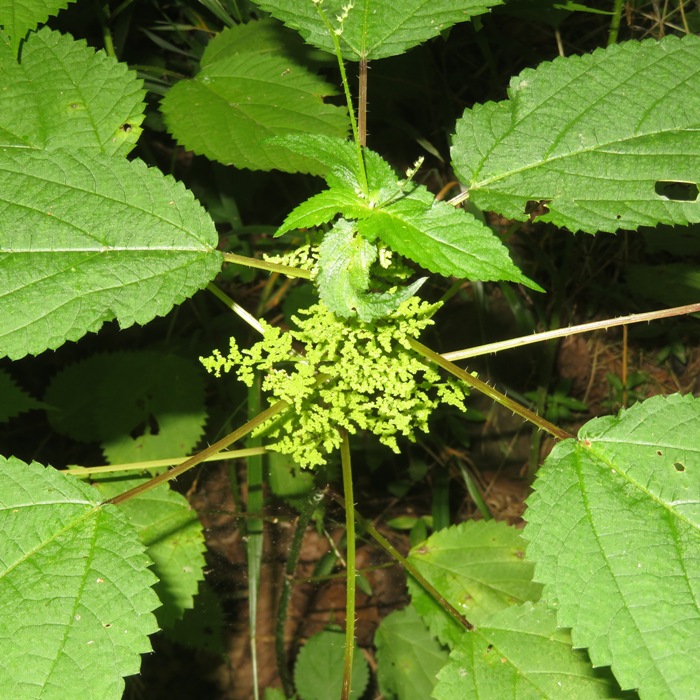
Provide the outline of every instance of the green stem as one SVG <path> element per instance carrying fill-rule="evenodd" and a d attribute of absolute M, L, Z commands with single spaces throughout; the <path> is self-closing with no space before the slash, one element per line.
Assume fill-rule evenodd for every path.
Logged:
<path fill-rule="evenodd" d="M 102 33 L 104 51 L 110 56 L 116 58 L 116 53 L 111 33 L 108 24 L 108 18 L 105 6 L 100 0 L 96 0 L 94 3 L 96 13 Z"/>
<path fill-rule="evenodd" d="M 177 457 L 157 460 L 152 460 L 112 465 L 107 465 L 91 467 L 77 466 L 62 470 L 63 473 L 80 477 L 92 474 L 101 474 L 128 471 L 140 471 L 170 467 L 184 462 L 186 458 Z M 204 462 L 227 460 L 250 457 L 249 456 L 267 454 L 267 448 L 262 447 L 228 451 L 223 451 L 202 460 Z"/>
<path fill-rule="evenodd" d="M 409 340 L 411 347 L 427 359 L 441 367 L 469 385 L 526 420 L 560 440 L 574 438 L 574 436 L 534 413 L 517 402 L 503 394 L 481 380 L 450 362 L 434 351 L 415 340 Z"/>
<path fill-rule="evenodd" d="M 361 137 L 356 119 L 355 112 L 339 41 L 337 32 L 328 19 L 320 4 L 315 2 L 317 10 L 333 41 L 336 56 L 338 63 L 349 115 L 353 137 L 355 143 L 358 162 L 359 183 L 362 191 L 368 197 L 369 191 L 366 171 L 362 149 L 363 141 Z"/>
<path fill-rule="evenodd" d="M 251 661 L 253 680 L 254 700 L 259 700 L 257 652 L 257 606 L 262 562 L 263 540 L 263 522 L 261 516 L 264 507 L 263 486 L 263 459 L 261 455 L 255 455 L 247 459 L 247 511 L 249 518 L 246 523 L 248 579 L 248 598 L 249 618 Z M 260 383 L 258 377 L 248 393 L 248 416 L 256 416 L 260 410 Z M 260 437 L 249 436 L 246 444 L 252 448 L 259 447 L 261 443 Z"/>
<path fill-rule="evenodd" d="M 351 504 L 351 508 L 345 507 L 346 527 L 346 623 L 344 669 L 341 696 L 341 700 L 348 700 L 350 696 L 355 638 L 355 613 L 356 579 L 355 538 L 354 500 L 350 450 L 347 432 L 341 431 L 342 443 L 340 448 L 345 502 Z"/>
<path fill-rule="evenodd" d="M 291 597 L 293 577 L 301 552 L 304 535 L 314 513 L 323 499 L 323 493 L 314 490 L 308 497 L 299 515 L 289 549 L 276 618 L 275 631 L 275 648 L 278 671 L 283 688 L 286 697 L 292 697 L 294 693 L 294 687 L 287 663 L 285 644 L 285 629 L 288 613 L 289 602 Z"/>
<path fill-rule="evenodd" d="M 284 400 L 280 400 L 239 428 L 199 453 L 189 458 L 177 466 L 164 473 L 157 476 L 147 482 L 105 501 L 110 504 L 117 505 L 137 496 L 173 479 L 209 458 L 219 453 L 230 445 L 246 436 L 260 425 L 287 408 L 289 404 Z"/>
<path fill-rule="evenodd" d="M 311 279 L 312 272 L 301 268 L 274 263 L 244 256 L 228 252 L 224 252 L 223 257 L 226 262 L 243 265 L 252 268 L 283 274 L 289 277 L 294 277 L 306 279 Z"/>
<path fill-rule="evenodd" d="M 617 43 L 619 30 L 624 3 L 623 0 L 614 0 L 614 4 L 608 38 L 608 46 Z"/>
<path fill-rule="evenodd" d="M 394 560 L 398 562 L 411 577 L 424 588 L 446 612 L 458 623 L 470 631 L 473 627 L 470 622 L 448 601 L 438 591 L 407 558 L 402 555 L 375 527 L 370 521 L 366 519 L 356 510 L 352 508 L 355 518 L 363 528 Z M 330 496 L 345 509 L 347 514 L 350 510 L 347 506 L 347 501 L 338 494 L 329 489 Z"/>
<path fill-rule="evenodd" d="M 655 320 L 700 312 L 700 302 L 688 305 L 644 313 L 632 314 L 626 316 L 561 328 L 512 339 L 501 341 L 457 351 L 442 354 L 443 359 L 453 361 L 471 358 L 510 349 L 522 347 L 526 345 L 597 330 L 605 330 L 618 326 Z"/>

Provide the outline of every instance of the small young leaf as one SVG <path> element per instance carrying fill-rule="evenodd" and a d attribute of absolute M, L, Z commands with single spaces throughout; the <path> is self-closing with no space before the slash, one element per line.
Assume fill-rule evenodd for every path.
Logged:
<path fill-rule="evenodd" d="M 348 3 L 344 0 L 326 0 L 321 6 L 334 28 L 338 28 L 338 17 L 343 14 L 343 8 L 349 4 L 351 8 L 342 24 L 342 31 L 339 38 L 344 59 L 357 61 L 363 58 L 370 60 L 401 54 L 413 47 L 438 35 L 444 30 L 457 23 L 467 21 L 472 17 L 488 12 L 490 7 L 501 4 L 502 0 L 405 0 L 400 3 L 389 0 L 357 0 L 353 3 Z M 258 0 L 257 4 L 287 25 L 299 31 L 306 41 L 326 51 L 334 52 L 334 45 L 328 30 L 320 15 L 315 3 L 310 0 Z"/>
<path fill-rule="evenodd" d="M 377 649 L 378 681 L 381 692 L 386 697 L 396 697 L 402 700 L 424 700 L 430 697 L 437 680 L 437 673 L 444 667 L 448 660 L 448 653 L 429 632 L 425 624 L 410 604 L 406 609 L 395 611 L 383 619 L 376 632 L 375 643 Z"/>
<path fill-rule="evenodd" d="M 16 54 L 21 41 L 26 35 L 28 31 L 34 29 L 50 17 L 55 15 L 62 9 L 66 8 L 72 0 L 0 0 L 0 24 L 10 36 L 14 53 Z"/>
<path fill-rule="evenodd" d="M 143 545 L 123 514 L 112 505 L 101 506 L 97 492 L 89 486 L 36 463 L 26 464 L 17 459 L 0 458 L 0 595 L 0 686 L 5 697 L 15 700 L 79 698 L 121 699 L 124 686 L 122 677 L 136 673 L 140 666 L 140 654 L 150 651 L 149 635 L 158 630 L 152 612 L 159 600 L 151 587 L 155 581 Z"/>
<path fill-rule="evenodd" d="M 116 318 L 122 327 L 146 323 L 205 286 L 220 270 L 221 256 L 216 250 L 218 236 L 211 220 L 189 192 L 179 183 L 144 164 L 81 151 L 39 151 L 9 148 L 0 150 L 0 176 L 2 195 L 0 206 L 0 289 L 3 295 L 0 310 L 0 354 L 16 358 L 58 347 L 67 340 L 75 340 Z"/>
<path fill-rule="evenodd" d="M 571 628 L 575 647 L 587 647 L 593 666 L 610 665 L 622 688 L 638 688 L 642 698 L 688 698 L 697 695 L 696 660 L 700 654 L 700 432 L 700 400 L 690 396 L 654 397 L 614 416 L 591 420 L 580 430 L 579 439 L 558 443 L 539 472 L 525 517 L 528 523 L 523 535 L 530 541 L 526 555 L 536 563 L 535 578 L 546 584 L 542 596 L 557 607 L 559 626 Z"/>
<path fill-rule="evenodd" d="M 159 579 L 153 587 L 163 605 L 155 612 L 160 628 L 171 628 L 187 609 L 192 609 L 205 566 L 203 529 L 196 513 L 191 507 L 184 496 L 172 490 L 166 483 L 119 505 L 120 509 L 139 535 L 148 555 L 153 562 L 152 571 Z M 124 472 L 118 475 L 108 474 L 92 478 L 94 485 L 106 500 L 141 484 L 152 477 L 134 472 Z"/>
<path fill-rule="evenodd" d="M 402 289 L 383 293 L 369 293 L 370 269 L 378 254 L 376 246 L 356 234 L 354 224 L 341 218 L 325 236 L 319 250 L 319 272 L 317 278 L 320 297 L 335 315 L 345 318 L 357 315 L 362 321 L 367 323 L 390 314 L 398 308 L 402 302 L 414 295 L 426 279 L 425 277 Z"/>
<path fill-rule="evenodd" d="M 347 134 L 349 124 L 346 109 L 323 103 L 322 98 L 336 93 L 335 89 L 287 54 L 282 43 L 277 51 L 262 52 L 256 49 L 250 37 L 260 33 L 269 40 L 269 25 L 253 22 L 225 30 L 225 34 L 239 36 L 248 50 L 240 50 L 235 36 L 203 56 L 200 73 L 192 80 L 184 80 L 172 87 L 161 104 L 166 123 L 177 141 L 188 149 L 222 163 L 242 168 L 320 173 L 313 162 L 301 154 L 292 154 L 266 140 L 275 135 L 302 132 L 343 137 Z"/>
<path fill-rule="evenodd" d="M 370 215 L 358 222 L 358 229 L 361 234 L 371 239 L 379 237 L 392 249 L 418 263 L 429 270 L 447 276 L 454 276 L 483 281 L 497 281 L 504 280 L 518 282 L 542 292 L 538 285 L 527 278 L 512 262 L 505 247 L 490 229 L 466 211 L 455 208 L 444 202 L 436 201 L 424 187 L 416 186 L 412 191 L 383 207 L 374 208 Z"/>
<path fill-rule="evenodd" d="M 10 375 L 5 370 L 0 370 L 0 423 L 5 422 L 19 414 L 36 408 L 40 408 L 46 405 L 38 401 L 18 387 Z"/>
<path fill-rule="evenodd" d="M 343 663 L 345 643 L 344 632 L 326 630 L 311 637 L 299 653 L 294 670 L 294 680 L 300 700 L 324 700 L 340 697 L 343 675 Z M 363 655 L 356 649 L 353 657 L 351 698 L 361 698 L 369 680 L 369 667 Z"/>
<path fill-rule="evenodd" d="M 44 28 L 28 38 L 22 49 L 22 62 L 18 63 L 12 51 L 0 41 L 0 82 L 3 86 L 0 96 L 0 146 L 19 146 L 50 149 L 90 149 L 113 155 L 127 155 L 133 148 L 141 132 L 140 125 L 144 117 L 144 92 L 135 72 L 102 51 L 95 51 L 83 42 Z"/>
<path fill-rule="evenodd" d="M 524 559 L 525 542 L 516 529 L 498 521 L 469 521 L 437 532 L 409 554 L 409 559 L 455 608 L 464 614 L 472 624 L 479 625 L 492 614 L 507 607 L 527 601 L 539 599 L 541 587 L 532 581 L 533 566 Z M 415 608 L 427 622 L 430 629 L 442 642 L 453 646 L 465 632 L 420 586 L 409 579 L 409 588 Z"/>
<path fill-rule="evenodd" d="M 604 674 L 593 671 L 584 652 L 572 650 L 569 631 L 557 629 L 556 614 L 543 603 L 532 604 L 528 602 L 522 605 L 510 607 L 497 613 L 481 624 L 476 631 L 463 634 L 450 656 L 450 661 L 439 674 L 439 681 L 432 696 L 438 700 L 561 700 L 566 697 L 580 700 L 601 700 L 621 697 L 613 680 Z"/>
<path fill-rule="evenodd" d="M 55 430 L 78 440 L 100 442 L 110 464 L 135 462 L 189 454 L 201 437 L 206 418 L 203 373 L 192 362 L 174 355 L 150 351 L 132 351 L 96 355 L 68 367 L 54 377 L 46 391 L 45 401 L 57 409 L 49 413 L 49 420 Z M 90 386 L 90 392 L 76 392 L 76 386 Z"/>
<path fill-rule="evenodd" d="M 482 105 L 466 111 L 458 123 L 452 149 L 453 166 L 477 206 L 520 220 L 528 219 L 535 204 L 544 212 L 539 218 L 576 231 L 613 231 L 660 223 L 683 224 L 700 221 L 700 199 L 697 195 L 700 165 L 700 38 L 690 35 L 680 39 L 671 35 L 660 41 L 629 42 L 600 49 L 588 55 L 559 58 L 512 78 L 507 101 Z M 695 197 L 674 199 L 673 187 L 662 187 L 659 183 L 684 183 L 695 186 Z"/>

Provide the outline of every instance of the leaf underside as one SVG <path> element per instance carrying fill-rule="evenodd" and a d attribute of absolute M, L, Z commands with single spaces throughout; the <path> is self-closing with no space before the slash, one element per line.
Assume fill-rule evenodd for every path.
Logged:
<path fill-rule="evenodd" d="M 534 208 L 543 212 L 538 219 L 577 231 L 613 231 L 667 223 L 680 225 L 700 221 L 700 199 L 698 195 L 700 157 L 700 38 L 690 35 L 680 39 L 671 35 L 660 41 L 628 42 L 595 51 L 588 55 L 559 58 L 512 78 L 506 101 L 480 105 L 466 111 L 457 125 L 452 151 L 453 166 L 477 206 L 520 220 L 528 220 Z M 689 197 L 673 195 L 673 186 L 691 188 Z"/>
<path fill-rule="evenodd" d="M 690 396 L 673 395 L 668 397 L 654 397 L 623 412 L 618 416 L 595 419 L 584 426 L 577 439 L 558 444 L 539 472 L 528 505 L 524 535 L 530 542 L 526 555 L 537 564 L 535 578 L 545 584 L 543 597 L 558 609 L 558 624 L 571 629 L 575 647 L 586 647 L 594 666 L 610 665 L 622 688 L 638 688 L 641 698 L 689 698 L 697 694 L 696 663 L 700 650 L 700 401 Z"/>

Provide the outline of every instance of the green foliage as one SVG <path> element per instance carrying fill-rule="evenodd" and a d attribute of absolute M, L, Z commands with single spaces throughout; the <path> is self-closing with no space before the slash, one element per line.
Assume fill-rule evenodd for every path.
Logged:
<path fill-rule="evenodd" d="M 522 605 L 509 607 L 490 617 L 474 632 L 464 635 L 450 656 L 450 661 L 438 675 L 439 681 L 432 696 L 438 700 L 558 700 L 563 698 L 592 699 L 605 699 L 621 697 L 608 677 L 592 670 L 585 652 L 572 649 L 568 631 L 557 627 L 555 613 L 543 603 L 533 604 L 529 602 Z"/>
<path fill-rule="evenodd" d="M 4 294 L 4 313 L 0 314 L 0 354 L 14 358 L 39 353 L 98 330 L 105 321 L 117 319 L 122 327 L 149 321 L 204 287 L 220 268 L 221 259 L 216 250 L 217 236 L 210 218 L 182 185 L 137 161 L 127 161 L 122 158 L 133 146 L 143 114 L 143 92 L 133 74 L 115 60 L 44 28 L 28 41 L 19 66 L 5 45 L 0 51 L 0 67 L 9 86 L 0 97 L 0 175 L 3 180 L 3 197 L 0 206 L 0 286 Z"/>
<path fill-rule="evenodd" d="M 330 698 L 340 697 L 340 693 L 343 676 L 344 634 L 337 630 L 326 630 L 311 637 L 299 652 L 294 669 L 294 678 L 300 700 L 326 700 Z M 364 657 L 359 652 L 354 655 L 352 674 L 352 691 L 349 698 L 360 698 L 368 684 L 369 678 L 369 667 Z"/>
<path fill-rule="evenodd" d="M 133 148 L 141 133 L 145 94 L 140 80 L 126 65 L 100 51 L 96 52 L 82 41 L 76 41 L 60 33 L 44 28 L 29 37 L 22 47 L 22 61 L 18 62 L 4 35 L 0 34 L 0 80 L 4 87 L 0 99 L 0 146 L 23 147 L 51 150 L 69 150 L 86 149 L 112 155 L 126 156 Z"/>
<path fill-rule="evenodd" d="M 488 227 L 470 213 L 434 199 L 425 187 L 397 177 L 388 163 L 377 154 L 368 149 L 363 149 L 363 167 L 358 159 L 356 150 L 350 143 L 321 136 L 296 135 L 272 140 L 276 144 L 316 160 L 330 188 L 304 202 L 289 215 L 276 235 L 282 234 L 292 229 L 319 225 L 329 222 L 339 214 L 348 219 L 355 219 L 358 232 L 370 241 L 380 240 L 396 252 L 413 260 L 429 270 L 445 276 L 467 277 L 473 280 L 508 280 L 522 283 L 536 289 L 541 289 L 521 273 L 511 260 L 505 247 Z"/>
<path fill-rule="evenodd" d="M 426 579 L 430 581 L 452 605 L 477 627 L 495 613 L 515 604 L 539 599 L 541 587 L 532 581 L 533 565 L 524 557 L 526 544 L 518 531 L 504 523 L 492 521 L 468 521 L 434 533 L 428 540 L 412 550 L 408 558 Z M 464 634 L 464 629 L 438 605 L 432 597 L 416 583 L 411 581 L 409 585 L 413 604 L 417 611 L 426 621 L 431 632 L 443 643 L 452 648 Z"/>
<path fill-rule="evenodd" d="M 43 407 L 43 404 L 18 387 L 10 375 L 4 371 L 0 371 L 0 423 L 5 422 L 14 417 L 24 412 L 37 408 Z"/>
<path fill-rule="evenodd" d="M 404 179 L 376 152 L 346 140 L 348 113 L 331 102 L 338 90 L 319 75 L 329 65 L 272 19 L 251 21 L 248 5 L 207 3 L 214 16 L 230 27 L 207 44 L 196 77 L 167 89 L 166 80 L 189 71 L 199 44 L 183 25 L 171 26 L 173 42 L 191 40 L 188 52 L 169 42 L 183 60 L 174 71 L 157 60 L 143 72 L 159 76 L 166 125 L 179 143 L 209 158 L 241 168 L 312 172 L 323 176 L 328 188 L 295 207 L 277 233 L 324 226 L 322 243 L 313 232 L 286 260 L 311 272 L 322 302 L 296 313 L 292 332 L 265 324 L 265 338 L 250 349 L 216 353 L 206 363 L 215 372 L 234 370 L 250 386 L 257 371 L 272 401 L 287 401 L 287 411 L 261 426 L 266 443 L 303 466 L 321 465 L 341 443 L 341 432 L 369 431 L 397 452 L 399 436 L 415 440 L 440 401 L 464 408 L 465 388 L 443 377 L 413 345 L 439 307 L 413 297 L 423 280 L 403 285 L 412 273 L 399 256 L 441 276 L 539 286 L 519 271 L 479 208 L 520 220 L 531 218 L 589 232 L 700 221 L 697 195 L 700 143 L 700 41 L 696 36 L 623 44 L 543 64 L 512 79 L 507 100 L 471 107 L 457 123 L 450 165 L 465 185 L 476 215 L 439 200 L 409 172 Z M 413 582 L 410 607 L 385 619 L 377 635 L 380 690 L 400 698 L 603 698 L 621 696 L 605 666 L 624 687 L 654 700 L 692 697 L 700 634 L 698 402 L 690 396 L 648 400 L 614 417 L 597 419 L 554 449 L 538 476 L 526 515 L 527 553 L 519 531 L 498 523 L 467 523 L 440 531 L 414 549 L 408 563 L 475 627 L 460 624 Z M 64 3 L 0 1 L 0 352 L 13 359 L 59 347 L 116 319 L 122 327 L 146 323 L 192 296 L 219 273 L 222 258 L 213 221 L 184 185 L 130 155 L 140 136 L 146 108 L 140 78 L 116 59 L 110 30 L 124 25 L 128 3 L 98 15 L 107 52 L 47 28 L 31 32 Z M 201 526 L 184 499 L 163 486 L 129 500 L 124 490 L 149 484 L 143 475 L 86 486 L 51 469 L 4 458 L 0 462 L 0 654 L 0 688 L 11 698 L 121 697 L 123 675 L 134 673 L 157 625 L 177 631 L 179 619 L 194 605 L 203 567 Z M 205 414 L 198 372 L 171 355 L 109 352 L 58 372 L 46 397 L 62 411 L 51 417 L 57 432 L 100 441 L 111 462 L 188 453 L 200 438 Z M 327 53 L 339 42 L 342 55 L 352 61 L 396 55 L 500 4 L 497 0 L 323 2 L 264 0 L 261 6 Z M 302 700 L 339 695 L 344 637 L 330 630 L 312 638 L 299 654 L 294 677 Z M 626 282 L 639 293 L 656 274 L 697 291 L 694 267 L 633 268 Z M 0 374 L 1 420 L 38 405 L 4 371 Z M 287 498 L 311 487 L 308 478 L 294 484 L 279 481 L 271 489 Z M 354 696 L 367 687 L 368 666 L 355 654 Z M 171 145 L 148 140 L 138 152 L 153 162 Z M 498 73 L 483 33 L 475 37 L 487 70 Z M 589 11 L 578 3 L 526 3 L 531 8 Z M 270 180 L 266 203 L 281 200 L 282 181 Z M 259 491 L 248 530 L 257 536 L 262 495 Z M 553 396 L 559 415 L 574 408 L 562 391 Z M 241 179 L 241 202 L 255 189 Z M 654 289 L 654 297 L 674 302 L 671 292 Z M 239 211 L 226 189 L 228 213 Z M 250 548 L 259 562 L 261 538 Z M 271 250 L 272 240 L 249 239 Z M 120 508 L 99 501 L 113 495 Z M 184 18 L 197 15 L 176 3 Z"/>
<path fill-rule="evenodd" d="M 151 570 L 158 578 L 153 587 L 162 605 L 156 612 L 159 628 L 172 628 L 188 608 L 192 609 L 199 582 L 203 579 L 204 557 L 204 536 L 200 521 L 184 496 L 171 490 L 166 484 L 123 503 L 121 510 L 139 537 L 153 563 Z M 147 481 L 151 477 L 131 472 L 117 476 L 107 475 L 93 478 L 95 487 L 105 500 Z"/>
<path fill-rule="evenodd" d="M 387 316 L 397 310 L 401 304 L 415 293 L 427 278 L 422 278 L 399 291 L 393 290 L 382 293 L 368 293 L 371 267 L 378 257 L 377 247 L 356 234 L 354 224 L 341 218 L 326 235 L 319 248 L 319 271 L 316 279 L 320 298 L 334 314 L 342 318 L 347 318 L 357 315 L 362 322 L 369 323 L 380 318 Z"/>
<path fill-rule="evenodd" d="M 220 268 L 221 258 L 215 250 L 216 236 L 212 222 L 187 190 L 180 184 L 141 163 L 82 151 L 0 149 L 0 174 L 8 190 L 0 209 L 2 236 L 0 240 L 0 281 L 6 293 L 5 301 L 16 311 L 0 316 L 0 351 L 13 359 L 50 349 L 99 329 L 105 321 L 117 319 L 122 328 L 148 322 L 206 285 Z"/>
<path fill-rule="evenodd" d="M 122 677 L 139 671 L 140 654 L 150 651 L 149 635 L 158 629 L 151 611 L 159 604 L 151 586 L 156 579 L 148 567 L 150 562 L 136 533 L 122 512 L 112 506 L 100 505 L 97 492 L 85 484 L 36 463 L 26 464 L 17 459 L 0 458 L 0 518 L 3 536 L 0 540 L 0 652 L 4 661 L 0 666 L 0 683 L 5 695 L 17 700 L 49 699 L 62 700 L 69 696 L 120 700 L 124 684 Z"/>
<path fill-rule="evenodd" d="M 45 399 L 55 410 L 47 414 L 54 429 L 77 440 L 88 442 L 99 442 L 109 463 L 118 464 L 163 458 L 188 454 L 197 444 L 202 435 L 205 419 L 203 374 L 191 362 L 176 356 L 150 351 L 99 354 L 68 367 L 54 377 L 45 394 Z M 90 392 L 77 393 L 76 386 L 90 386 Z"/>
<path fill-rule="evenodd" d="M 465 389 L 452 379 L 442 382 L 436 369 L 410 347 L 409 340 L 418 336 L 423 329 L 433 322 L 429 319 L 438 307 L 412 298 L 403 303 L 396 312 L 369 325 L 356 318 L 340 320 L 322 303 L 300 312 L 300 317 L 292 317 L 299 330 L 282 333 L 279 328 L 264 325 L 265 338 L 248 350 L 240 351 L 233 337 L 226 358 L 217 349 L 210 358 L 200 358 L 207 369 L 217 375 L 235 369 L 239 379 L 252 387 L 256 369 L 264 374 L 262 389 L 271 394 L 270 403 L 282 400 L 289 404 L 289 411 L 262 427 L 269 441 L 267 447 L 291 456 L 298 465 L 310 467 L 324 464 L 328 453 L 340 448 L 341 439 L 340 428 L 353 435 L 362 430 L 372 432 L 386 445 L 398 453 L 398 434 L 415 441 L 415 430 L 428 431 L 428 417 L 441 401 L 464 409 Z M 295 341 L 303 345 L 305 352 L 301 356 L 292 349 Z M 434 388 L 436 396 L 429 395 Z"/>
<path fill-rule="evenodd" d="M 469 189 L 471 200 L 480 208 L 496 210 L 513 219 L 526 220 L 530 214 L 529 201 L 542 203 L 547 211 L 538 218 L 577 231 L 612 231 L 662 223 L 683 224 L 700 221 L 700 198 L 678 202 L 656 191 L 658 182 L 696 183 L 700 160 L 700 77 L 695 69 L 700 58 L 700 39 L 694 36 L 668 37 L 661 41 L 630 42 L 596 50 L 592 54 L 560 58 L 525 71 L 511 80 L 508 101 L 478 105 L 466 111 L 458 122 L 452 149 L 454 170 Z"/>
<path fill-rule="evenodd" d="M 456 23 L 467 21 L 472 17 L 488 12 L 490 7 L 501 4 L 502 0 L 437 0 L 427 3 L 423 0 L 404 0 L 399 7 L 391 0 L 355 0 L 350 3 L 338 0 L 259 0 L 257 4 L 290 27 L 298 30 L 307 42 L 331 53 L 335 50 L 327 26 L 319 11 L 319 7 L 325 14 L 327 19 L 338 32 L 343 58 L 355 61 L 362 59 L 372 60 L 397 55 L 435 36 Z"/>
<path fill-rule="evenodd" d="M 309 132 L 344 137 L 349 127 L 346 109 L 323 103 L 322 98 L 334 95 L 337 90 L 312 72 L 290 53 L 288 35 L 279 31 L 279 27 L 271 21 L 260 21 L 229 28 L 210 42 L 201 60 L 201 70 L 193 80 L 182 80 L 169 91 L 161 104 L 166 124 L 176 139 L 188 149 L 222 163 L 253 169 L 317 172 L 303 154 L 294 155 L 265 141 L 266 137 L 293 132 Z"/>
<path fill-rule="evenodd" d="M 535 578 L 545 584 L 543 596 L 557 610 L 558 625 L 571 628 L 574 646 L 587 648 L 594 666 L 611 665 L 622 688 L 638 688 L 643 698 L 686 698 L 695 694 L 695 665 L 700 643 L 699 581 L 700 543 L 700 466 L 698 446 L 700 402 L 689 395 L 652 398 L 613 417 L 594 419 L 581 429 L 578 441 L 567 441 L 557 445 L 540 470 L 526 515 L 527 556 L 536 563 Z"/>
<path fill-rule="evenodd" d="M 28 31 L 32 30 L 65 7 L 73 0 L 0 0 L 0 25 L 11 39 L 13 51 L 16 55 L 21 41 L 25 38 Z"/>
<path fill-rule="evenodd" d="M 375 644 L 377 648 L 378 678 L 380 689 L 384 697 L 405 700 L 423 700 L 430 697 L 436 682 L 438 672 L 444 667 L 448 660 L 448 652 L 431 634 L 413 606 L 396 611 L 383 618 L 375 636 Z"/>

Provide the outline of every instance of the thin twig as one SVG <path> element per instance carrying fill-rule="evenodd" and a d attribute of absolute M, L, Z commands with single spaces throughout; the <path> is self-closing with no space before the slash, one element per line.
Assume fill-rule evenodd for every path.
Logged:
<path fill-rule="evenodd" d="M 606 329 L 622 325 L 637 323 L 693 313 L 700 313 L 700 303 L 697 303 L 663 310 L 629 315 L 613 319 L 592 322 L 553 330 L 471 348 L 445 353 L 441 356 L 446 360 L 455 361 L 524 346 L 530 344 L 590 331 Z"/>

